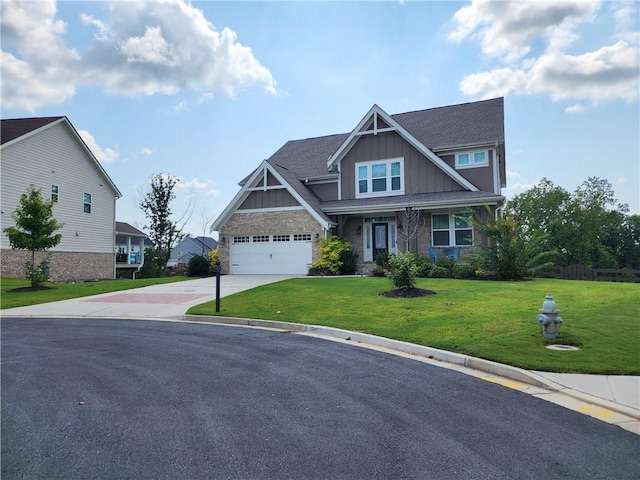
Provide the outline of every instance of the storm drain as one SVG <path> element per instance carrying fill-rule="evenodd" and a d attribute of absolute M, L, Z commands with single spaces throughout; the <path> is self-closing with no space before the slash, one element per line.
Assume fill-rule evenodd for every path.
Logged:
<path fill-rule="evenodd" d="M 554 344 L 552 345 L 548 345 L 546 348 L 553 350 L 564 351 L 575 351 L 580 350 L 580 348 L 575 346 L 569 345 Z"/>

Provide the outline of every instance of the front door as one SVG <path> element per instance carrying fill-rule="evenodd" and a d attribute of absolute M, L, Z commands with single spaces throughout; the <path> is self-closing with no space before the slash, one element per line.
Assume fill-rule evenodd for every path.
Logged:
<path fill-rule="evenodd" d="M 375 223 L 372 225 L 374 253 L 373 255 L 374 262 L 379 254 L 384 254 L 388 253 L 388 223 Z"/>

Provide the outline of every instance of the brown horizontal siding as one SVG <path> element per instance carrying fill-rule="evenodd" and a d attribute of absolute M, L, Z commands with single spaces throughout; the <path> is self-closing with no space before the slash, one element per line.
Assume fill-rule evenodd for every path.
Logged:
<path fill-rule="evenodd" d="M 342 199 L 346 200 L 355 198 L 355 163 L 396 158 L 404 158 L 404 172 L 405 194 L 432 193 L 464 190 L 465 189 L 399 135 L 393 131 L 376 135 L 368 135 L 362 136 L 341 162 L 342 182 Z"/>
<path fill-rule="evenodd" d="M 247 210 L 271 208 L 277 208 L 299 206 L 299 202 L 285 189 L 278 189 L 263 191 L 252 191 L 239 208 L 239 210 Z"/>

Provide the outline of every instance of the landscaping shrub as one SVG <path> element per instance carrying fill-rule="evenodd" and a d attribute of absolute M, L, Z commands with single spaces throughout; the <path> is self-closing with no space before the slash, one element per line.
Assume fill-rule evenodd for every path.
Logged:
<path fill-rule="evenodd" d="M 210 266 L 210 271 L 213 272 L 217 261 L 218 261 L 219 257 L 219 249 L 217 246 L 216 248 L 212 250 L 207 254 L 207 258 Z"/>
<path fill-rule="evenodd" d="M 395 288 L 400 289 L 408 289 L 415 288 L 417 272 L 418 270 L 415 261 L 415 255 L 409 252 L 402 252 L 388 257 L 388 262 L 387 275 L 391 280 Z"/>
<path fill-rule="evenodd" d="M 431 278 L 449 278 L 453 275 L 452 274 L 450 270 L 444 267 L 439 265 L 435 265 L 431 270 L 429 274 L 430 279 Z"/>
<path fill-rule="evenodd" d="M 209 260 L 202 256 L 195 256 L 189 260 L 187 271 L 187 276 L 205 276 L 209 275 L 211 270 L 210 267 Z"/>
<path fill-rule="evenodd" d="M 452 277 L 458 279 L 474 279 L 479 277 L 476 274 L 476 268 L 469 264 L 455 264 L 452 270 Z"/>
<path fill-rule="evenodd" d="M 333 236 L 329 238 L 321 240 L 321 244 L 320 248 L 321 258 L 313 262 L 312 266 L 308 272 L 327 272 L 332 275 L 349 274 L 354 274 L 356 270 L 358 254 L 354 247 L 349 241 L 341 237 Z"/>
<path fill-rule="evenodd" d="M 416 265 L 417 271 L 417 276 L 420 277 L 425 278 L 429 277 L 429 275 L 434 265 L 429 256 L 425 255 L 415 255 L 414 260 Z"/>

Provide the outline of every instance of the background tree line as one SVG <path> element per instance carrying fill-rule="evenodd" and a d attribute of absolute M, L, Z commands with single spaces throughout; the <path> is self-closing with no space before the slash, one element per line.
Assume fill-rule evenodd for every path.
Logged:
<path fill-rule="evenodd" d="M 629 215 L 629 205 L 618 203 L 611 184 L 606 180 L 595 177 L 589 177 L 572 193 L 544 178 L 534 187 L 508 201 L 503 212 L 503 217 L 512 219 L 514 226 L 523 242 L 531 242 L 539 245 L 541 251 L 551 253 L 547 260 L 558 266 L 580 264 L 594 268 L 619 268 L 640 269 L 640 215 L 636 214 Z"/>

